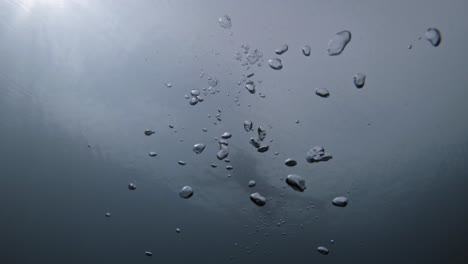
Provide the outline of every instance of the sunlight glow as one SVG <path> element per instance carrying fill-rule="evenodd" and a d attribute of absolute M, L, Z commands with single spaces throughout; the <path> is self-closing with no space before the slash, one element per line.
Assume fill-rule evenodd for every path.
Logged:
<path fill-rule="evenodd" d="M 21 3 L 21 5 L 25 11 L 29 12 L 33 11 L 34 8 L 39 7 L 44 7 L 54 9 L 63 9 L 65 4 L 65 0 L 23 0 L 19 2 Z"/>

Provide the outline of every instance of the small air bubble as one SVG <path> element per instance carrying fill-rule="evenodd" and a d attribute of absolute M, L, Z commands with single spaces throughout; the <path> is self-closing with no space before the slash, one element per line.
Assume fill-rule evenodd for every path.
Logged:
<path fill-rule="evenodd" d="M 257 150 L 258 152 L 263 153 L 269 150 L 269 146 L 267 145 L 266 145 L 259 147 Z"/>
<path fill-rule="evenodd" d="M 252 130 L 253 126 L 253 122 L 249 120 L 245 120 L 244 123 L 244 127 L 245 131 L 249 132 L 250 131 Z"/>
<path fill-rule="evenodd" d="M 193 189 L 189 186 L 184 186 L 179 192 L 179 196 L 182 198 L 187 199 L 193 196 Z"/>
<path fill-rule="evenodd" d="M 429 28 L 425 33 L 425 35 L 426 39 L 430 42 L 432 46 L 436 47 L 440 45 L 442 39 L 441 34 L 439 30 L 435 28 Z"/>
<path fill-rule="evenodd" d="M 366 75 L 362 73 L 358 73 L 354 75 L 353 78 L 354 86 L 355 84 L 356 88 L 361 88 L 365 85 Z"/>
<path fill-rule="evenodd" d="M 316 94 L 321 97 L 325 98 L 329 97 L 330 93 L 329 92 L 326 88 L 319 88 L 317 89 L 316 90 Z"/>
<path fill-rule="evenodd" d="M 228 139 L 232 137 L 231 133 L 227 132 L 225 132 L 220 136 L 224 139 Z"/>
<path fill-rule="evenodd" d="M 333 205 L 340 207 L 345 207 L 348 203 L 348 198 L 346 197 L 337 197 L 332 200 Z"/>
<path fill-rule="evenodd" d="M 276 48 L 275 52 L 276 54 L 280 55 L 284 53 L 288 50 L 288 45 L 286 44 L 281 45 L 277 50 Z"/>
<path fill-rule="evenodd" d="M 311 47 L 309 45 L 305 45 L 302 49 L 302 51 L 303 55 L 308 56 L 310 55 L 311 51 Z"/>
<path fill-rule="evenodd" d="M 205 144 L 201 143 L 198 143 L 193 146 L 193 151 L 197 154 L 198 154 L 202 153 L 205 148 Z"/>
<path fill-rule="evenodd" d="M 286 179 L 286 183 L 290 186 L 295 190 L 301 192 L 303 192 L 306 188 L 305 181 L 303 177 L 298 175 L 293 174 L 289 174 Z"/>
<path fill-rule="evenodd" d="M 252 187 L 251 188 L 256 186 L 256 182 L 254 180 L 250 180 L 248 184 L 248 187 Z"/>
<path fill-rule="evenodd" d="M 291 167 L 296 166 L 297 164 L 297 162 L 293 159 L 289 158 L 285 160 L 285 165 Z"/>
<path fill-rule="evenodd" d="M 329 252 L 328 248 L 321 246 L 320 245 L 317 249 L 318 252 L 324 255 L 328 255 L 329 253 Z"/>
<path fill-rule="evenodd" d="M 155 132 L 149 129 L 148 129 L 144 131 L 144 134 L 147 136 L 149 136 L 155 133 Z"/>
<path fill-rule="evenodd" d="M 268 63 L 271 68 L 275 70 L 279 70 L 283 68 L 282 63 L 280 59 L 278 58 L 273 58 L 268 60 Z"/>
<path fill-rule="evenodd" d="M 261 195 L 257 192 L 258 193 L 253 193 L 250 195 L 250 199 L 258 206 L 263 206 L 265 205 L 267 201 L 266 198 Z"/>

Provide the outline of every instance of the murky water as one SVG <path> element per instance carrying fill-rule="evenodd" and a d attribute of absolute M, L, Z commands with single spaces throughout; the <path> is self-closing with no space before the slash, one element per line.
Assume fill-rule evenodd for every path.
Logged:
<path fill-rule="evenodd" d="M 466 69 L 468 65 L 465 54 L 467 1 L 394 1 L 384 4 L 368 0 L 358 4 L 348 1 L 299 2 L 263 1 L 214 2 L 144 1 L 91 1 L 13 0 L 0 2 L 0 119 L 2 199 L 0 263 L 145 263 L 149 261 L 165 263 L 347 263 L 465 263 L 467 213 L 455 201 L 466 201 L 466 169 L 468 124 L 463 115 L 467 110 Z"/>

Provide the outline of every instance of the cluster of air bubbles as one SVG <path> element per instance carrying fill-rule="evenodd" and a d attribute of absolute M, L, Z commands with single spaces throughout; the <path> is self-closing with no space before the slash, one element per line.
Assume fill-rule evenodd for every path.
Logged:
<path fill-rule="evenodd" d="M 262 153 L 268 151 L 269 149 L 269 145 L 262 145 L 262 140 L 263 142 L 266 137 L 266 130 L 263 126 L 259 126 L 257 129 L 257 137 L 251 137 L 249 141 L 250 144 L 256 148 L 258 152 Z M 248 120 L 244 121 L 244 129 L 248 132 L 253 130 L 253 125 L 252 121 Z"/>
<path fill-rule="evenodd" d="M 214 115 L 216 116 L 214 117 L 218 120 L 217 121 L 221 122 L 222 121 L 221 114 L 222 113 L 218 113 Z M 216 120 L 214 124 L 216 125 Z"/>
<path fill-rule="evenodd" d="M 231 29 L 232 25 L 231 19 L 229 15 L 225 15 L 223 16 L 218 18 L 218 22 L 221 27 L 227 29 Z"/>
<path fill-rule="evenodd" d="M 228 132 L 224 132 L 221 136 L 222 139 L 218 141 L 219 145 L 219 150 L 217 154 L 217 158 L 220 160 L 223 160 L 227 158 L 229 154 L 228 142 L 225 140 L 232 137 L 232 134 Z M 226 167 L 226 169 L 230 170 L 231 168 Z"/>
<path fill-rule="evenodd" d="M 221 91 L 215 88 L 218 85 L 219 81 L 214 77 L 208 77 L 207 81 L 208 87 L 209 88 L 202 88 L 202 93 L 199 89 L 194 89 L 190 91 L 190 95 L 186 94 L 185 94 L 184 98 L 189 100 L 189 104 L 191 105 L 195 105 L 200 102 L 204 102 L 204 96 L 206 96 L 209 94 L 215 94 L 220 92 Z M 205 72 L 199 76 L 202 78 L 205 76 Z"/>
<path fill-rule="evenodd" d="M 194 89 L 190 91 L 191 98 L 190 96 L 189 100 L 189 104 L 191 105 L 195 105 L 199 102 L 203 102 L 204 101 L 204 97 L 202 96 L 201 95 L 199 90 L 198 89 Z"/>
<path fill-rule="evenodd" d="M 441 44 L 442 40 L 442 35 L 439 29 L 435 28 L 429 28 L 424 32 L 423 36 L 418 37 L 417 40 L 421 40 L 424 37 L 433 47 L 437 47 Z M 413 44 L 410 44 L 406 47 L 410 50 L 413 49 Z"/>
<path fill-rule="evenodd" d="M 264 64 L 263 55 L 258 49 L 253 49 L 247 44 L 243 44 L 240 50 L 235 52 L 235 59 L 241 63 L 241 66 L 245 67 L 246 73 L 242 75 L 242 79 L 236 83 L 240 85 L 244 84 L 244 86 L 249 93 L 255 94 L 256 90 L 256 82 L 253 78 L 255 75 L 254 69 L 251 68 L 254 66 L 260 67 Z M 237 96 L 234 101 L 238 102 L 239 98 Z M 257 80 L 257 83 L 260 84 L 262 80 Z M 263 97 L 261 93 L 259 95 Z M 237 105 L 240 106 L 239 102 Z"/>
<path fill-rule="evenodd" d="M 263 54 L 257 49 L 253 49 L 252 51 L 248 52 L 248 53 L 246 57 L 246 61 L 247 59 L 248 64 L 253 65 L 257 63 L 257 66 L 261 66 L 262 58 L 263 58 Z"/>
<path fill-rule="evenodd" d="M 240 50 L 235 52 L 235 59 L 240 62 L 242 66 L 246 67 L 246 70 L 250 69 L 251 66 L 256 65 L 259 67 L 262 66 L 263 60 L 263 54 L 259 50 L 255 48 L 250 48 L 249 44 L 242 44 Z"/>
<path fill-rule="evenodd" d="M 209 87 L 212 87 L 213 88 L 217 86 L 219 82 L 215 77 L 210 77 L 212 76 L 208 77 L 208 83 Z"/>
<path fill-rule="evenodd" d="M 306 157 L 307 162 L 312 163 L 324 161 L 328 161 L 328 160 L 332 159 L 332 155 L 328 153 L 326 153 L 324 148 L 319 146 L 316 146 L 312 148 L 307 152 Z"/>
<path fill-rule="evenodd" d="M 257 49 L 244 44 L 241 49 L 235 52 L 235 58 L 245 68 L 245 72 L 242 76 L 242 80 L 236 83 L 239 85 L 244 84 L 247 91 L 252 94 L 256 93 L 256 85 L 262 81 L 260 79 L 256 83 L 254 79 L 258 76 L 252 67 L 261 67 L 264 61 L 262 53 Z M 245 131 L 256 134 L 250 138 L 249 143 L 260 153 L 267 152 L 270 146 L 266 144 L 267 130 L 264 126 L 259 125 L 255 131 L 252 120 L 244 120 L 243 127 Z M 207 77 L 208 88 L 196 89 L 191 90 L 185 97 L 191 106 L 204 101 L 204 96 L 221 92 L 217 89 L 218 81 L 215 77 Z M 329 56 L 336 56 L 342 53 L 351 40 L 351 31 L 344 30 L 337 33 L 329 40 L 327 52 Z M 224 132 L 219 138 L 215 138 L 219 145 L 219 150 L 216 155 L 218 159 L 227 163 L 225 169 L 229 171 L 234 169 L 228 158 L 229 154 L 229 144 L 228 140 L 233 136 L 230 132 Z M 315 146 L 308 151 L 305 158 L 307 162 L 314 163 L 331 160 L 333 155 L 325 152 L 324 148 L 319 146 Z M 303 192 L 307 189 L 305 180 L 302 176 L 295 174 L 289 174 L 286 178 L 282 177 L 281 181 L 286 182 L 287 186 L 283 186 L 285 189 L 289 187 L 298 192 Z M 275 70 L 281 70 L 283 66 L 280 57 L 283 57 L 289 48 L 287 44 L 282 44 L 275 49 L 275 57 L 268 59 L 268 65 Z M 442 40 L 441 34 L 439 30 L 435 28 L 428 28 L 424 34 L 424 36 L 431 45 L 435 47 L 439 46 Z M 265 206 L 267 202 L 267 198 L 263 196 L 258 192 L 250 193 L 250 199 L 256 206 Z M 367 76 L 363 73 L 356 73 L 353 77 L 353 83 L 356 88 L 364 88 Z M 191 186 L 184 186 L 179 190 L 178 195 L 184 199 L 188 199 L 193 196 L 194 192 Z M 232 25 L 231 19 L 227 14 L 218 18 L 218 22 L 221 27 L 225 29 L 231 29 Z M 332 204 L 337 207 L 346 207 L 348 204 L 348 198 L 343 196 L 339 196 L 332 199 Z M 200 154 L 205 150 L 206 146 L 204 143 L 195 143 L 192 149 L 195 154 Z M 331 93 L 325 88 L 319 88 L 314 91 L 319 97 L 329 97 Z M 289 167 L 295 167 L 297 164 L 297 160 L 290 158 L 286 158 L 283 163 Z M 312 48 L 308 45 L 304 45 L 301 49 L 303 56 L 310 56 Z M 329 254 L 329 249 L 323 246 L 316 247 L 318 252 L 325 255 Z M 222 110 L 218 108 L 214 125 L 221 121 Z M 143 135 L 150 136 L 156 132 L 148 128 Z M 136 185 L 133 183 L 128 183 L 128 189 L 132 191 L 136 190 Z M 248 182 L 248 187 L 252 188 L 256 187 L 256 183 L 253 179 Z M 156 152 L 150 151 L 148 155 L 155 158 L 158 154 Z M 179 159 L 178 164 L 182 166 L 188 164 L 184 161 Z M 281 219 L 278 224 L 278 227 L 287 222 Z M 166 88 L 172 88 L 172 83 L 165 83 Z M 213 168 L 217 168 L 218 164 L 213 163 L 209 165 Z M 145 255 L 152 256 L 153 252 L 145 251 Z M 205 78 L 205 73 L 202 69 L 200 78 Z M 109 218 L 112 214 L 108 212 L 104 215 Z M 258 93 L 260 97 L 265 98 L 264 93 Z M 239 97 L 235 96 L 234 102 L 238 102 Z M 181 228 L 176 228 L 177 233 L 181 232 Z M 203 128 L 202 131 L 207 133 L 207 128 Z M 274 155 L 279 155 L 279 152 L 275 152 Z M 231 96 L 229 91 L 226 96 Z M 301 123 L 297 119 L 296 124 Z M 173 124 L 168 127 L 174 128 Z M 409 45 L 410 50 L 413 45 Z M 241 94 L 241 89 L 237 92 Z M 232 175 L 228 173 L 228 178 Z M 284 197 L 284 192 L 280 197 Z M 331 239 L 330 243 L 335 242 Z M 273 142 L 272 138 L 269 142 Z"/>

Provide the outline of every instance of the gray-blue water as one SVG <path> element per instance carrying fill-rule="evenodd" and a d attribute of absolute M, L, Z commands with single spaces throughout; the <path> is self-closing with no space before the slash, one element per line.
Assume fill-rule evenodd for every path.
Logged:
<path fill-rule="evenodd" d="M 272 1 L 40 0 L 0 0 L 0 181 L 0 263 L 283 263 L 466 263 L 468 248 L 468 213 L 466 204 L 468 185 L 468 59 L 465 48 L 468 41 L 467 0 L 361 1 Z M 339 55 L 329 56 L 329 43 L 340 31 L 349 31 L 352 37 Z M 287 185 L 287 175 L 301 175 L 307 188 L 299 192 Z M 265 200 L 265 206 L 257 206 L 249 196 L 258 192 Z M 185 186 L 192 188 L 193 196 L 183 200 L 180 193 Z M 335 197 L 346 197 L 346 207 L 332 205 Z M 365 74 L 365 86 L 355 85 L 357 73 Z M 325 98 L 316 95 L 316 89 L 326 89 L 330 95 Z M 298 162 L 295 166 L 285 166 L 286 158 Z M 319 253 L 319 246 L 328 249 L 328 255 Z M 216 158 L 219 151 L 229 154 L 221 159 Z M 223 132 L 229 132 L 233 137 L 222 139 Z M 286 52 L 274 52 L 287 44 Z M 255 93 L 244 88 L 250 83 Z"/>

